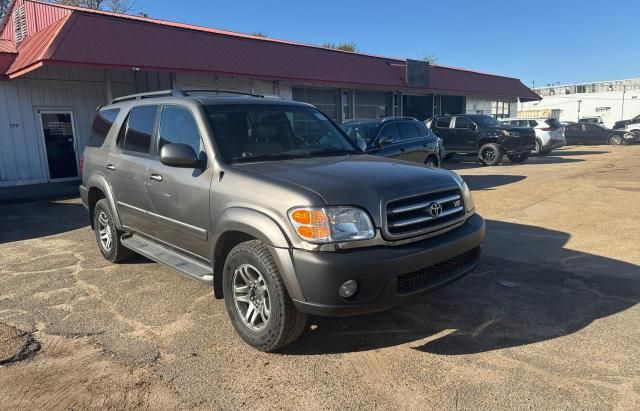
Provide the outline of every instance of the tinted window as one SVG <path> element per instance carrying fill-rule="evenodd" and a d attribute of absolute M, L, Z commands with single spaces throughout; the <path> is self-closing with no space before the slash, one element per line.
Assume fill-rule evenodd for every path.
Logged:
<path fill-rule="evenodd" d="M 407 140 L 412 139 L 419 138 L 421 134 L 415 124 L 411 122 L 400 122 L 396 124 L 399 130 L 401 140 Z"/>
<path fill-rule="evenodd" d="M 195 153 L 201 152 L 201 139 L 197 125 L 193 116 L 189 110 L 184 108 L 173 106 L 165 106 L 162 112 L 159 140 L 159 144 L 158 148 L 161 149 L 163 145 L 170 143 L 179 143 L 186 144 L 192 147 Z"/>
<path fill-rule="evenodd" d="M 532 127 L 536 127 L 538 124 L 538 122 L 534 120 L 530 120 L 529 122 L 529 126 Z"/>
<path fill-rule="evenodd" d="M 205 107 L 214 138 L 224 157 L 230 162 L 263 161 L 333 155 L 356 154 L 360 152 L 354 144 L 324 115 L 316 109 L 308 107 L 263 104 L 257 105 L 242 104 L 244 105 L 213 105 Z"/>
<path fill-rule="evenodd" d="M 87 144 L 88 147 L 100 147 L 103 145 L 107 135 L 117 116 L 120 110 L 118 109 L 112 109 L 108 110 L 102 110 L 97 113 L 92 126 L 92 133 L 89 141 Z"/>
<path fill-rule="evenodd" d="M 358 137 L 364 139 L 368 146 L 370 146 L 375 138 L 380 127 L 379 123 L 360 123 L 362 124 L 348 125 L 342 125 L 341 127 L 355 142 Z"/>
<path fill-rule="evenodd" d="M 422 123 L 418 122 L 416 125 L 418 128 L 420 135 L 421 136 L 429 136 L 430 132 L 426 125 Z"/>
<path fill-rule="evenodd" d="M 142 106 L 133 108 L 130 113 L 128 118 L 127 127 L 124 144 L 124 150 L 133 152 L 144 153 L 149 153 L 150 146 L 152 137 L 157 109 L 157 106 Z"/>
<path fill-rule="evenodd" d="M 545 123 L 549 126 L 554 129 L 557 129 L 562 127 L 561 123 L 556 119 L 552 118 L 545 120 Z"/>
<path fill-rule="evenodd" d="M 451 118 L 449 117 L 440 117 L 442 118 L 437 118 L 436 123 L 436 127 L 439 128 L 449 128 L 451 120 Z"/>
<path fill-rule="evenodd" d="M 396 126 L 396 124 L 388 124 L 384 125 L 380 133 L 380 137 L 392 137 L 393 141 L 396 142 L 400 140 L 400 135 L 399 131 Z"/>
<path fill-rule="evenodd" d="M 455 128 L 458 129 L 468 129 L 472 127 L 474 123 L 472 121 L 465 117 L 456 117 Z"/>

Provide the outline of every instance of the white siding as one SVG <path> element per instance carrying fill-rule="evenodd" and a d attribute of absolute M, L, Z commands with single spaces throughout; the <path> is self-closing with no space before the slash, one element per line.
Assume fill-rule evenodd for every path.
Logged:
<path fill-rule="evenodd" d="M 280 87 L 280 94 L 278 94 L 278 82 L 234 77 L 226 77 L 209 74 L 200 74 L 176 73 L 176 87 L 187 88 L 198 88 L 198 87 L 240 92 L 270 95 L 279 95 L 286 99 L 290 94 L 290 87 L 288 94 L 285 88 L 283 96 L 282 84 Z"/>
<path fill-rule="evenodd" d="M 635 90 L 629 90 L 625 92 L 624 110 L 623 114 L 622 91 L 616 91 L 593 93 L 564 94 L 553 96 L 545 96 L 542 101 L 536 102 L 522 103 L 519 108 L 521 111 L 545 109 L 556 109 L 560 110 L 559 120 L 564 121 L 578 121 L 578 101 L 581 100 L 580 107 L 580 117 L 597 116 L 601 116 L 606 127 L 612 127 L 615 122 L 624 119 L 628 119 L 640 114 L 640 89 Z"/>
<path fill-rule="evenodd" d="M 492 103 L 496 101 L 505 102 L 509 102 L 509 116 L 515 117 L 517 113 L 517 104 L 518 106 L 517 98 L 513 97 L 502 97 L 480 96 L 466 96 L 466 114 L 479 114 L 492 115 Z"/>
<path fill-rule="evenodd" d="M 77 145 L 80 153 L 89 139 L 90 126 L 97 107 L 106 103 L 105 90 L 104 71 L 72 68 L 49 68 L 45 67 L 16 80 L 8 81 L 0 81 L 0 187 L 13 185 L 46 182 L 47 176 L 45 150 L 40 129 L 38 110 L 71 110 L 74 116 Z M 133 92 L 132 72 L 115 72 L 111 74 L 112 89 L 115 96 Z"/>

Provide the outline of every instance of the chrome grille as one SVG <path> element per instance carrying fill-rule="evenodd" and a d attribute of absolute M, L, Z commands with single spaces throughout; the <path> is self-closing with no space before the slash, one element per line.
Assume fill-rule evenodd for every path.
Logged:
<path fill-rule="evenodd" d="M 460 221 L 464 218 L 465 212 L 464 202 L 459 189 L 451 189 L 439 192 L 418 195 L 392 201 L 387 204 L 386 213 L 386 236 L 392 239 L 402 238 L 419 235 L 443 229 Z M 436 215 L 430 212 L 430 208 L 437 203 L 440 207 L 440 213 Z"/>

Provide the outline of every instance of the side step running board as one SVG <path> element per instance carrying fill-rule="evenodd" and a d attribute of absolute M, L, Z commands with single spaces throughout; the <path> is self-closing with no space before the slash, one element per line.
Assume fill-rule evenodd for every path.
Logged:
<path fill-rule="evenodd" d="M 128 248 L 154 261 L 164 264 L 197 281 L 211 285 L 213 284 L 213 270 L 205 265 L 190 258 L 184 256 L 174 251 L 150 241 L 137 235 L 126 236 L 121 237 L 122 244 Z"/>

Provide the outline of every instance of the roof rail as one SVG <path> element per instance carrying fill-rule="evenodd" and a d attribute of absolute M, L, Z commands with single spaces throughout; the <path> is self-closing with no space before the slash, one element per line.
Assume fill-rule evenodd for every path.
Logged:
<path fill-rule="evenodd" d="M 417 121 L 418 120 L 414 117 L 406 116 L 387 116 L 389 117 L 385 117 L 380 121 L 383 122 L 384 122 L 392 120 L 413 120 Z"/>
<path fill-rule="evenodd" d="M 266 98 L 267 96 L 259 94 L 255 94 L 235 91 L 205 88 L 191 89 L 183 89 L 178 88 L 166 90 L 140 93 L 128 95 L 112 99 L 110 105 L 119 102 L 134 100 L 139 100 L 148 98 L 167 97 L 186 97 L 193 93 L 214 93 L 218 94 L 222 93 L 229 94 L 233 94 L 249 96 L 260 98 Z M 277 96 L 268 95 L 269 98 L 276 98 Z"/>

